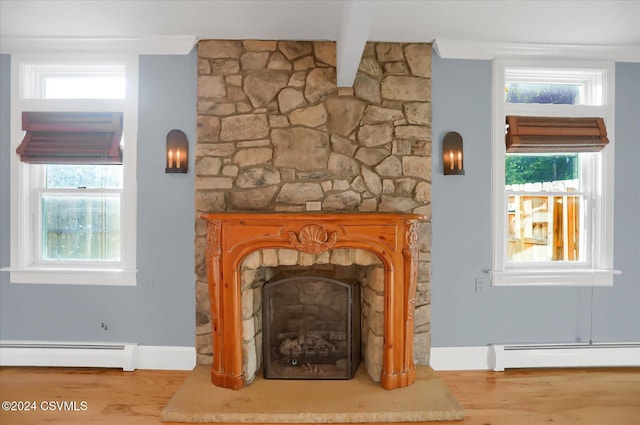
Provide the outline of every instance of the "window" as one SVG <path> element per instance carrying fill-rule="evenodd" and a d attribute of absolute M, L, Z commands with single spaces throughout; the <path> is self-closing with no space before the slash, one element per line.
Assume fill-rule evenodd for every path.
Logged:
<path fill-rule="evenodd" d="M 513 61 L 494 61 L 493 211 L 493 236 L 492 281 L 494 285 L 612 285 L 613 213 L 613 65 L 564 63 L 549 64 Z M 568 117 L 567 122 L 583 117 L 603 117 L 610 143 L 598 152 L 569 152 L 540 144 L 540 151 L 522 153 L 516 148 L 507 150 L 505 143 L 508 116 L 525 117 L 544 117 L 551 120 L 559 120 L 551 117 Z"/>
<path fill-rule="evenodd" d="M 12 154 L 11 211 L 11 283 L 99 284 L 104 285 L 136 285 L 136 177 L 137 91 L 137 56 L 95 56 L 81 55 L 62 58 L 58 55 L 18 56 L 12 56 L 12 153 L 30 144 L 21 143 L 26 134 L 33 140 L 46 144 L 57 143 L 55 130 L 38 134 L 22 131 L 29 121 L 43 119 L 48 127 L 89 118 L 80 125 L 95 125 L 96 117 L 117 122 L 118 129 L 98 134 L 92 139 L 90 132 L 75 133 L 73 144 L 57 158 L 46 155 L 37 156 L 39 145 L 31 146 L 36 156 Z M 116 149 L 117 154 L 97 161 L 72 152 L 82 143 L 92 146 L 87 150 Z M 33 127 L 42 128 L 42 122 L 36 122 Z"/>

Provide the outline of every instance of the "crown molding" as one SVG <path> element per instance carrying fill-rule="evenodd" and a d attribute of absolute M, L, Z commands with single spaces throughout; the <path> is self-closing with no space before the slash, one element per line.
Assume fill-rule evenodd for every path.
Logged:
<path fill-rule="evenodd" d="M 599 45 L 507 43 L 484 41 L 448 39 L 435 39 L 434 49 L 440 58 L 451 59 L 465 59 L 492 60 L 496 58 L 515 57 L 593 60 L 609 60 L 619 62 L 640 62 L 640 45 Z M 133 52 L 141 54 L 157 54 L 182 55 L 190 53 L 198 40 L 193 34 L 184 36 L 139 37 L 98 37 L 94 38 L 58 37 L 0 37 L 0 53 L 49 52 Z"/>
<path fill-rule="evenodd" d="M 536 58 L 546 58 L 584 60 L 606 60 L 620 62 L 640 62 L 640 45 L 636 44 L 630 45 L 591 45 L 569 44 L 541 44 L 519 43 L 505 43 L 485 41 L 445 39 L 435 39 L 434 48 L 439 57 L 447 59 L 468 59 L 491 60 L 498 58 L 513 57 Z"/>
<path fill-rule="evenodd" d="M 51 52 L 133 52 L 141 54 L 151 54 L 184 55 L 190 53 L 197 41 L 196 36 L 163 36 L 161 37 L 115 37 L 79 38 L 73 37 L 69 38 L 61 37 L 1 37 L 0 42 L 0 53 Z"/>

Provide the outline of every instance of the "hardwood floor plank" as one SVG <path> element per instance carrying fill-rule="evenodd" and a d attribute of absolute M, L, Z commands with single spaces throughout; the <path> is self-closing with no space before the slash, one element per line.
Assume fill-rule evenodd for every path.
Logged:
<path fill-rule="evenodd" d="M 133 372 L 127 372 L 111 369 L 25 368 L 1 368 L 0 373 L 0 399 L 7 400 L 36 401 L 37 410 L 26 412 L 0 412 L 0 424 L 28 425 L 44 423 L 57 424 L 129 424 L 136 425 L 159 424 L 160 411 L 187 376 L 189 372 L 179 371 L 152 371 L 140 370 Z M 49 401 L 86 401 L 87 407 L 86 411 L 46 411 L 40 408 L 40 403 Z"/>
<path fill-rule="evenodd" d="M 465 424 L 493 425 L 530 424 L 550 423 L 572 425 L 640 425 L 640 369 L 636 368 L 626 369 L 587 369 L 515 370 L 503 372 L 442 372 L 438 374 L 465 408 Z"/>
<path fill-rule="evenodd" d="M 474 371 L 437 372 L 466 410 L 463 425 L 537 425 L 547 423 L 558 425 L 640 425 L 640 368 L 620 368 L 616 369 L 585 369 L 511 370 L 504 372 Z M 36 402 L 36 411 L 0 411 L 0 424 L 15 425 L 49 424 L 53 425 L 96 424 L 160 425 L 160 411 L 190 373 L 183 371 L 160 371 L 138 370 L 132 373 L 113 369 L 46 368 L 0 367 L 0 401 Z M 42 409 L 66 401 L 68 408 L 76 407 L 75 411 L 55 411 Z M 428 422 L 429 425 L 450 425 L 461 422 Z M 86 402 L 86 409 L 82 408 L 82 401 Z"/>

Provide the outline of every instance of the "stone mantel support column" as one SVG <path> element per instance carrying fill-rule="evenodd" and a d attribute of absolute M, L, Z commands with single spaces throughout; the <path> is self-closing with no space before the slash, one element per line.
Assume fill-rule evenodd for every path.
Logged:
<path fill-rule="evenodd" d="M 385 271 L 384 302 L 384 346 L 381 385 L 385 390 L 409 386 L 414 382 L 413 343 L 418 251 L 416 225 L 424 216 L 417 214 L 387 213 L 211 213 L 200 215 L 208 224 L 206 260 L 211 307 L 213 343 L 213 362 L 211 368 L 211 379 L 214 385 L 237 390 L 244 387 L 242 344 L 241 265 L 246 256 L 257 250 L 273 248 L 288 248 L 311 254 L 344 248 L 368 250 L 376 254 L 383 263 Z"/>

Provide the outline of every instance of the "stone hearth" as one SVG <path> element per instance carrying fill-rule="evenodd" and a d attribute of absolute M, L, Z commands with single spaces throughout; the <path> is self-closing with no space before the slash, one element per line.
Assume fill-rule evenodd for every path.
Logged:
<path fill-rule="evenodd" d="M 257 377 L 256 381 L 239 393 L 211 385 L 208 367 L 200 365 L 193 370 L 185 382 L 162 411 L 161 419 L 174 425 L 178 423 L 267 424 L 283 423 L 294 424 L 312 423 L 321 424 L 347 424 L 412 423 L 421 424 L 428 421 L 463 420 L 464 410 L 430 366 L 417 366 L 416 381 L 411 387 L 397 389 L 391 392 L 373 384 L 363 371 L 359 370 L 354 379 L 347 381 L 321 381 L 267 380 Z"/>

